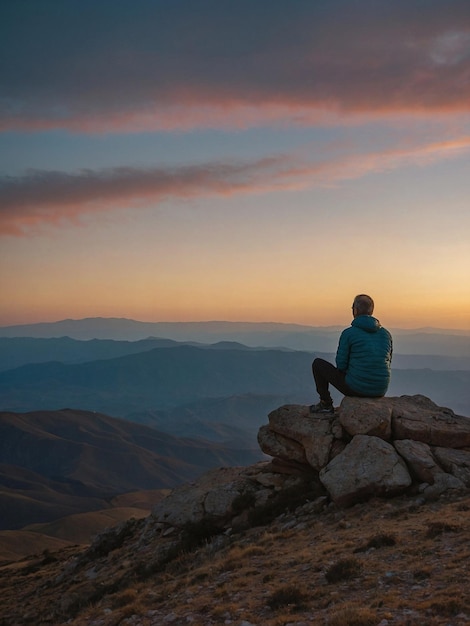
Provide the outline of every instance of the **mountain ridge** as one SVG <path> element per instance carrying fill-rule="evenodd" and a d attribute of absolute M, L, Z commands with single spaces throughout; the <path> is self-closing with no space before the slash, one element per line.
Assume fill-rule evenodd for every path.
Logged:
<path fill-rule="evenodd" d="M 244 350 L 220 345 L 217 349 L 185 344 L 179 344 L 172 347 L 158 348 L 113 358 L 81 363 L 65 363 L 58 362 L 29 364 L 10 370 L 0 371 L 0 409 L 20 412 L 41 409 L 59 409 L 66 406 L 101 412 L 123 418 L 140 411 L 165 410 L 195 402 L 217 398 L 253 394 L 259 396 L 283 397 L 286 402 L 310 404 L 315 394 L 310 365 L 316 353 L 269 348 Z M 419 393 L 435 397 L 438 403 L 449 402 L 455 412 L 469 412 L 470 404 L 470 369 L 438 371 L 426 367 L 412 370 L 392 369 L 392 377 L 389 393 L 396 395 Z M 334 392 L 334 400 L 340 396 Z"/>
<path fill-rule="evenodd" d="M 111 499 L 123 493 L 151 489 L 171 488 L 187 480 L 192 480 L 201 473 L 220 464 L 235 465 L 257 461 L 261 456 L 259 450 L 233 449 L 218 443 L 176 437 L 141 424 L 129 422 L 98 413 L 79 410 L 64 409 L 60 411 L 37 411 L 25 413 L 0 412 L 0 501 L 2 505 L 1 529 L 15 529 L 34 522 L 45 522 L 74 513 L 108 508 Z"/>
<path fill-rule="evenodd" d="M 100 339 L 133 340 L 145 339 L 151 336 L 159 336 L 180 341 L 196 341 L 204 343 L 213 343 L 219 339 L 239 341 L 248 346 L 284 347 L 329 352 L 335 351 L 339 332 L 348 325 L 314 326 L 277 322 L 242 322 L 220 321 L 178 322 L 142 322 L 125 318 L 86 318 L 75 320 L 69 319 L 56 322 L 48 322 L 0 327 L 0 337 L 30 336 L 41 337 L 58 337 L 66 335 L 78 339 Z M 427 345 L 432 337 L 439 339 L 441 349 L 437 350 L 437 354 L 459 355 L 463 356 L 469 353 L 470 339 L 470 330 L 460 329 L 432 329 L 428 328 L 408 329 L 389 328 L 397 343 L 398 352 L 409 350 L 413 353 L 421 353 L 416 347 Z M 461 345 L 457 337 L 462 337 L 465 345 Z"/>
<path fill-rule="evenodd" d="M 82 318 L 66 318 L 58 320 L 17 324 L 6 324 L 0 325 L 0 336 L 4 336 L 2 331 L 40 327 L 51 327 L 59 325 L 74 324 L 89 324 L 102 323 L 107 325 L 112 324 L 124 323 L 130 325 L 140 324 L 148 326 L 152 325 L 181 326 L 203 326 L 208 325 L 226 328 L 233 326 L 248 327 L 259 326 L 268 328 L 273 327 L 312 328 L 331 330 L 336 330 L 343 327 L 339 324 L 334 324 L 323 326 L 290 322 L 270 321 L 251 321 L 215 320 L 171 321 L 167 320 L 151 321 L 144 321 L 131 318 L 121 317 L 113 317 L 93 316 Z M 404 328 L 398 327 L 394 329 L 405 333 L 410 332 L 434 332 L 470 334 L 470 329 L 448 328 L 428 326 L 420 326 L 422 327 Z"/>
<path fill-rule="evenodd" d="M 191 346 L 214 350 L 225 349 L 254 350 L 266 350 L 270 348 L 260 348 L 249 347 L 234 341 L 219 341 L 213 344 L 204 344 L 197 342 L 181 342 L 170 339 L 152 337 L 134 341 L 106 339 L 94 339 L 80 340 L 65 336 L 52 338 L 16 337 L 0 337 L 0 371 L 14 369 L 26 364 L 57 361 L 65 363 L 82 363 L 91 361 L 109 359 L 149 351 L 155 348 L 165 348 L 185 346 Z"/>

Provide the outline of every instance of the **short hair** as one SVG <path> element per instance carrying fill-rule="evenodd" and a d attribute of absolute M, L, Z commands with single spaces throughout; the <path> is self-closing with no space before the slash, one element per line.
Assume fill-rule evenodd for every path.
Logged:
<path fill-rule="evenodd" d="M 372 315 L 374 308 L 374 303 L 373 299 L 369 296 L 365 294 L 359 294 L 354 299 L 353 306 L 356 310 L 359 315 Z"/>

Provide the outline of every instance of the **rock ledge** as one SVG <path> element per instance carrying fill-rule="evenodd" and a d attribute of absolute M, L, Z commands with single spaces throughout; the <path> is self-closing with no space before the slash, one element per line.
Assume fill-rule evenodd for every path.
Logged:
<path fill-rule="evenodd" d="M 310 415 L 307 406 L 287 405 L 273 411 L 269 416 L 269 424 L 259 429 L 258 441 L 262 451 L 274 457 L 278 463 L 288 465 L 293 461 L 310 466 L 319 473 L 319 478 L 332 500 L 343 507 L 374 496 L 390 496 L 409 491 L 421 491 L 426 497 L 435 497 L 449 489 L 464 489 L 470 487 L 470 418 L 454 414 L 449 408 L 439 407 L 428 398 L 418 395 L 374 399 L 345 397 L 334 415 Z"/>
<path fill-rule="evenodd" d="M 339 506 L 349 506 L 373 497 L 387 497 L 403 494 L 417 495 L 431 500 L 450 490 L 464 490 L 470 487 L 470 418 L 456 415 L 448 408 L 439 407 L 426 397 L 418 395 L 374 399 L 345 397 L 333 415 L 310 415 L 308 407 L 299 405 L 283 405 L 269 414 L 268 423 L 259 429 L 258 440 L 261 450 L 272 459 L 249 467 L 221 468 L 206 473 L 197 482 L 176 488 L 152 510 L 152 519 L 162 536 L 170 538 L 187 525 L 209 523 L 229 534 L 240 527 L 253 525 L 254 516 L 261 515 L 309 502 L 312 507 L 320 509 L 332 502 Z"/>

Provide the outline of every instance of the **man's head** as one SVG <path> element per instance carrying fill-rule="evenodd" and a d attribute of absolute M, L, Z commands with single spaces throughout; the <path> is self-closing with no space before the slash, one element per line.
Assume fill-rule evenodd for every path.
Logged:
<path fill-rule="evenodd" d="M 353 316 L 356 317 L 360 315 L 372 315 L 374 308 L 374 302 L 371 297 L 365 294 L 360 294 L 355 297 L 354 301 L 352 306 Z"/>

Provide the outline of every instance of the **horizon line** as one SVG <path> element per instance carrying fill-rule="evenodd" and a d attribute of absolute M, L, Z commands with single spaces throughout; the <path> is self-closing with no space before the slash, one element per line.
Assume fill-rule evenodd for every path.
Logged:
<path fill-rule="evenodd" d="M 95 320 L 106 321 L 121 321 L 139 324 L 153 324 L 190 325 L 218 324 L 231 325 L 248 325 L 291 326 L 303 328 L 326 329 L 336 330 L 346 326 L 342 324 L 318 325 L 293 322 L 269 321 L 233 320 L 219 320 L 215 319 L 201 320 L 172 321 L 168 320 L 148 321 L 138 320 L 133 318 L 119 317 L 91 316 L 93 317 L 75 318 L 67 318 L 51 321 L 45 321 L 14 324 L 0 324 L 0 330 L 25 327 L 47 325 L 61 324 L 67 322 L 83 322 Z M 443 331 L 468 334 L 470 333 L 470 328 L 436 327 L 432 326 L 416 327 L 408 327 L 394 326 L 389 329 L 396 330 L 414 332 L 430 332 Z"/>

